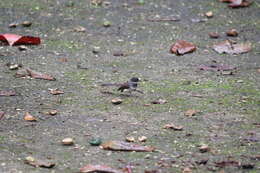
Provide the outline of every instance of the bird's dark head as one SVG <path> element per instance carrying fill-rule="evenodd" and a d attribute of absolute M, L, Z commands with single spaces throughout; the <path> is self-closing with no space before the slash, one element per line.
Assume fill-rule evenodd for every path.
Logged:
<path fill-rule="evenodd" d="M 134 77 L 129 80 L 132 82 L 139 82 L 141 80 L 139 78 L 135 77 Z"/>

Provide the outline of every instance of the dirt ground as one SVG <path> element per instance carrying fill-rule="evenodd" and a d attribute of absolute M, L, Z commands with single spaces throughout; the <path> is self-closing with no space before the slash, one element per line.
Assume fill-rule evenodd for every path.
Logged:
<path fill-rule="evenodd" d="M 39 36 L 43 42 L 37 46 L 28 46 L 28 50 L 22 52 L 15 46 L 0 46 L 0 90 L 11 90 L 16 92 L 17 96 L 7 97 L 0 97 L 0 110 L 6 113 L 0 121 L 0 172 L 5 173 L 65 173 L 78 172 L 81 167 L 87 164 L 104 164 L 119 169 L 130 165 L 133 173 L 151 172 L 168 173 L 182 172 L 184 168 L 189 168 L 194 172 L 219 172 L 226 173 L 241 172 L 260 173 L 260 70 L 260 0 L 255 0 L 251 7 L 234 9 L 228 8 L 226 3 L 222 3 L 217 0 L 146 0 L 142 1 L 132 0 L 106 0 L 101 6 L 92 4 L 89 0 L 0 0 L 0 33 Z M 104 141 L 113 140 L 123 141 L 130 136 L 134 137 L 147 136 L 147 142 L 136 142 L 136 144 L 156 147 L 155 152 L 125 152 L 104 150 L 88 143 L 93 138 L 100 138 Z M 239 42 L 252 42 L 252 51 L 241 55 L 218 54 L 210 47 L 215 43 L 227 39 Z M 144 93 L 120 93 L 114 87 L 105 88 L 99 87 L 102 82 L 124 82 L 134 76 L 141 78 L 140 88 Z M 14 77 L 16 71 L 8 68 L 7 63 L 21 64 L 25 67 L 54 76 L 56 81 Z M 195 52 L 181 56 L 170 53 L 170 46 L 180 39 L 194 43 L 198 47 Z M 230 75 L 225 75 L 218 71 L 204 71 L 197 69 L 200 64 L 226 64 L 237 68 Z M 36 168 L 23 162 L 26 156 L 50 160 L 57 164 L 52 168 Z M 9 23 L 31 21 L 32 25 L 28 27 L 9 28 Z M 72 146 L 62 146 L 61 140 L 70 136 L 76 143 Z M 239 31 L 238 37 L 227 37 L 225 32 L 233 27 Z M 26 111 L 37 118 L 37 122 L 28 122 L 23 119 Z M 183 130 L 163 129 L 164 125 L 171 124 L 183 126 Z M 65 92 L 61 95 L 51 95 L 49 90 L 57 88 Z M 201 111 L 191 117 L 183 115 L 190 109 Z M 208 32 L 219 32 L 220 39 L 210 39 Z M 150 19 L 176 18 L 180 21 L 151 21 Z M 118 97 L 123 100 L 122 104 L 112 105 L 111 100 Z M 167 100 L 166 104 L 151 104 L 151 102 L 160 99 Z M 77 32 L 73 29 L 78 26 L 86 28 L 86 32 Z M 57 110 L 58 114 L 54 116 L 46 115 L 49 110 Z M 203 14 L 211 10 L 214 16 L 207 19 Z M 207 152 L 200 152 L 199 147 L 208 146 Z M 125 56 L 114 56 L 115 53 L 123 54 Z M 103 26 L 109 22 L 111 26 Z"/>

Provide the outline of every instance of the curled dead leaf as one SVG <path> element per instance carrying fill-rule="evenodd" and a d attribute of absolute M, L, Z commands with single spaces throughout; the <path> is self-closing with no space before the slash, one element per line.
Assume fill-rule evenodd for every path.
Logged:
<path fill-rule="evenodd" d="M 91 173 L 95 172 L 99 173 L 97 172 L 102 173 L 124 173 L 123 171 L 116 169 L 113 168 L 106 165 L 95 165 L 89 164 L 87 165 L 86 165 L 80 169 L 80 173 Z"/>
<path fill-rule="evenodd" d="M 34 71 L 30 69 L 26 69 L 26 70 L 30 77 L 31 76 L 33 78 L 37 79 L 52 80 L 50 81 L 57 80 L 55 78 L 50 75 L 41 73 L 39 72 Z"/>
<path fill-rule="evenodd" d="M 184 115 L 190 117 L 195 115 L 200 112 L 200 111 L 192 109 L 190 109 L 186 111 Z"/>
<path fill-rule="evenodd" d="M 228 36 L 237 37 L 238 35 L 238 31 L 235 29 L 231 29 L 227 31 L 226 34 Z"/>
<path fill-rule="evenodd" d="M 106 150 L 123 151 L 129 151 L 146 152 L 151 152 L 155 150 L 155 148 L 153 147 L 139 145 L 126 142 L 122 141 L 108 141 L 104 143 L 101 146 L 102 149 Z"/>
<path fill-rule="evenodd" d="M 65 93 L 57 88 L 55 89 L 49 89 L 51 94 L 54 95 L 58 95 L 63 94 Z"/>
<path fill-rule="evenodd" d="M 51 168 L 55 166 L 55 163 L 53 162 L 48 161 L 50 160 L 43 160 L 35 159 L 35 158 L 31 156 L 27 156 L 29 157 L 26 157 L 24 161 L 25 163 L 35 167 Z"/>
<path fill-rule="evenodd" d="M 171 48 L 171 52 L 176 54 L 177 55 L 182 55 L 188 53 L 190 53 L 196 50 L 196 46 L 193 44 L 184 40 L 179 40 L 174 44 L 173 44 Z"/>
<path fill-rule="evenodd" d="M 210 38 L 215 38 L 215 39 L 220 37 L 218 33 L 214 32 L 212 32 L 208 33 L 208 34 Z"/>
<path fill-rule="evenodd" d="M 0 120 L 4 117 L 5 113 L 6 112 L 0 111 Z"/>
<path fill-rule="evenodd" d="M 163 128 L 166 129 L 171 129 L 179 131 L 183 130 L 183 126 L 179 125 L 170 124 L 166 124 L 166 126 L 165 124 Z"/>
<path fill-rule="evenodd" d="M 201 65 L 198 67 L 200 70 L 209 71 L 231 71 L 236 69 L 236 67 L 231 66 L 223 64 L 213 64 L 209 65 Z"/>
<path fill-rule="evenodd" d="M 227 40 L 225 41 L 223 41 L 218 43 L 214 45 L 213 44 L 213 48 L 216 52 L 220 53 L 237 54 L 245 53 L 251 51 L 252 47 L 251 49 L 251 43 L 248 42 L 244 43 L 240 43 L 236 44 L 231 42 L 232 41 Z"/>

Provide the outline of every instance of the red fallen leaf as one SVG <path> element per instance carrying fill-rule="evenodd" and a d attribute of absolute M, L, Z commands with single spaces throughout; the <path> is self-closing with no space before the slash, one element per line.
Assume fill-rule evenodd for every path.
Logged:
<path fill-rule="evenodd" d="M 189 42 L 182 40 L 178 40 L 173 46 L 172 44 L 171 51 L 171 52 L 176 54 L 177 55 L 182 55 L 188 53 L 190 53 L 196 50 L 196 46 Z"/>
<path fill-rule="evenodd" d="M 56 89 L 50 89 L 50 93 L 53 95 L 57 95 L 64 94 L 64 92 L 60 90 L 59 91 L 56 87 Z"/>
<path fill-rule="evenodd" d="M 90 173 L 94 172 L 101 173 L 124 173 L 123 171 L 115 169 L 105 165 L 93 165 L 89 164 L 85 166 L 80 169 L 80 173 Z"/>
<path fill-rule="evenodd" d="M 158 171 L 156 170 L 145 170 L 144 173 L 158 173 Z"/>
<path fill-rule="evenodd" d="M 47 74 L 43 74 L 39 72 L 34 71 L 29 69 L 26 69 L 26 70 L 30 77 L 31 76 L 33 78 L 37 79 L 52 80 L 57 80 L 55 78 Z"/>
<path fill-rule="evenodd" d="M 5 113 L 6 112 L 0 111 L 0 120 L 4 117 Z"/>
<path fill-rule="evenodd" d="M 231 166 L 238 167 L 240 164 L 240 162 L 231 160 L 229 160 L 225 161 L 215 162 L 216 167 L 218 167 L 223 168 L 227 166 Z"/>
<path fill-rule="evenodd" d="M 6 33 L 8 34 L 1 34 L 0 37 L 0 41 L 6 42 L 7 43 L 11 46 L 16 45 L 26 44 L 37 45 L 41 43 L 41 41 L 39 37 L 26 36 L 22 36 L 14 34 L 10 34 Z"/>
<path fill-rule="evenodd" d="M 14 91 L 0 91 L 0 96 L 16 96 L 16 92 Z"/>
<path fill-rule="evenodd" d="M 129 151 L 146 152 L 151 152 L 155 150 L 155 148 L 153 147 L 143 146 L 139 145 L 126 142 L 120 141 L 108 141 L 106 142 L 101 145 L 101 149 L 102 148 L 106 150 L 123 151 Z"/>
<path fill-rule="evenodd" d="M 201 65 L 198 67 L 200 70 L 209 71 L 228 71 L 236 69 L 237 68 L 232 66 L 220 64 L 213 64 L 211 65 Z"/>
<path fill-rule="evenodd" d="M 245 53 L 251 51 L 252 47 L 251 49 L 251 43 L 247 42 L 248 43 L 241 43 L 237 44 L 230 42 L 232 41 L 226 40 L 221 42 L 220 42 L 214 45 L 213 44 L 213 48 L 216 52 L 220 53 L 237 54 Z"/>

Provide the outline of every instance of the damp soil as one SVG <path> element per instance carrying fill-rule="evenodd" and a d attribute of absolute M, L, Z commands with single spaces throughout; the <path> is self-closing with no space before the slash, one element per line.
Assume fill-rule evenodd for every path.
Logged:
<path fill-rule="evenodd" d="M 0 46 L 0 90 L 11 90 L 16 92 L 17 96 L 7 97 L 0 97 L 0 110 L 5 112 L 5 116 L 0 120 L 0 172 L 7 173 L 61 173 L 78 172 L 81 167 L 87 164 L 105 164 L 115 168 L 122 168 L 131 165 L 133 172 L 139 173 L 154 170 L 164 173 L 181 172 L 188 167 L 194 172 L 260 172 L 260 130 L 260 57 L 260 2 L 256 0 L 250 7 L 234 9 L 228 8 L 226 3 L 206 0 L 144 0 L 144 2 L 135 0 L 109 0 L 100 5 L 93 4 L 88 0 L 69 1 L 65 0 L 11 0 L 0 0 L 0 33 L 10 33 L 41 37 L 42 43 L 37 46 L 28 46 L 27 51 L 20 51 L 17 46 Z M 104 141 L 111 140 L 124 140 L 129 136 L 135 137 L 146 136 L 148 141 L 135 143 L 156 147 L 156 152 L 131 152 L 109 151 L 90 145 L 89 141 L 94 138 L 100 138 Z M 239 42 L 252 42 L 252 51 L 238 55 L 218 54 L 210 47 L 215 43 L 227 39 Z M 7 63 L 21 64 L 25 67 L 54 76 L 57 80 L 53 81 L 15 77 L 16 71 L 8 68 Z M 138 87 L 145 93 L 119 93 L 115 87 L 100 87 L 102 83 L 124 82 L 133 77 L 140 77 L 141 81 Z M 181 56 L 170 53 L 170 46 L 178 40 L 185 40 L 193 43 L 198 47 L 195 52 Z M 28 156 L 53 160 L 57 165 L 52 168 L 35 168 L 24 163 L 24 158 Z M 203 64 L 223 64 L 236 67 L 231 73 L 221 73 L 221 71 L 201 71 L 198 67 Z M 15 29 L 8 27 L 11 22 L 31 21 L 32 25 L 28 28 L 18 25 Z M 62 146 L 61 140 L 68 137 L 74 138 L 75 146 Z M 163 129 L 164 125 L 170 123 L 183 126 L 183 130 Z M 233 27 L 239 31 L 238 37 L 227 37 L 225 32 Z M 28 122 L 23 119 L 26 111 L 37 118 L 37 122 Z M 190 109 L 199 110 L 197 114 L 191 117 L 185 116 L 185 112 Z M 61 95 L 51 95 L 49 90 L 57 88 L 65 92 Z M 221 38 L 213 39 L 208 37 L 208 32 L 218 32 Z M 199 150 L 200 145 L 207 145 L 210 150 L 201 154 Z M 115 98 L 122 98 L 122 103 L 116 106 L 110 102 Z M 217 164 L 232 160 L 240 164 L 227 164 L 222 167 Z M 151 102 L 160 99 L 167 100 L 165 104 L 151 104 Z M 73 29 L 78 26 L 86 28 L 86 32 L 77 32 Z M 214 17 L 208 18 L 202 14 L 212 10 Z M 57 115 L 51 116 L 45 113 L 51 110 L 58 110 Z M 170 19 L 178 19 L 178 21 L 154 21 L 149 19 Z"/>

